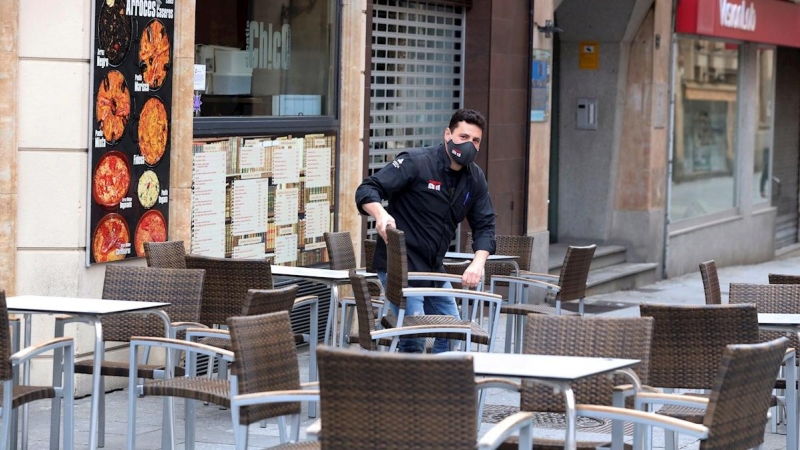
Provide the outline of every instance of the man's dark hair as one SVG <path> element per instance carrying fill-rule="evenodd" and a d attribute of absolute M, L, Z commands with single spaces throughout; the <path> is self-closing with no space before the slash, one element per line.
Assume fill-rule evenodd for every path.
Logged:
<path fill-rule="evenodd" d="M 485 131 L 486 121 L 485 117 L 481 113 L 471 109 L 460 109 L 452 116 L 448 127 L 452 132 L 460 122 L 466 122 L 466 123 L 478 126 L 483 133 Z"/>

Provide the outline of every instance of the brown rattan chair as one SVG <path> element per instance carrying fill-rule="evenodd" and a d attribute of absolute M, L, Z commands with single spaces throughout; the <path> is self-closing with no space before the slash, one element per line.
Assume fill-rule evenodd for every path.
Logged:
<path fill-rule="evenodd" d="M 194 269 L 204 269 L 206 273 L 203 289 L 203 298 L 201 306 L 200 322 L 209 327 L 225 325 L 227 318 L 240 315 L 249 289 L 273 289 L 273 283 L 271 268 L 271 259 L 237 259 L 208 257 L 189 254 L 185 258 L 187 268 Z"/>
<path fill-rule="evenodd" d="M 695 389 L 712 390 L 716 381 L 716 370 L 720 365 L 725 348 L 730 344 L 751 344 L 760 342 L 756 305 L 750 304 L 679 306 L 640 304 L 641 317 L 652 317 L 655 321 L 650 363 L 649 384 L 657 388 L 674 389 Z M 704 408 L 668 405 L 662 408 L 656 413 L 699 424 L 703 423 L 706 412 Z M 666 432 L 666 449 L 674 449 L 677 441 L 674 432 Z M 690 394 L 697 397 L 703 394 Z"/>
<path fill-rule="evenodd" d="M 204 270 L 171 269 L 108 265 L 106 267 L 102 298 L 115 300 L 167 302 L 171 305 L 163 309 L 167 314 L 172 322 L 170 329 L 165 330 L 162 320 L 154 315 L 128 314 L 112 315 L 101 319 L 103 336 L 102 341 L 127 342 L 133 336 L 176 337 L 178 332 L 193 327 L 199 327 L 200 305 L 203 288 Z M 120 362 L 103 359 L 100 369 L 102 376 L 128 377 L 131 372 L 127 361 Z M 149 364 L 146 357 L 133 374 L 144 379 L 156 379 L 165 377 L 165 369 L 162 364 Z M 102 446 L 104 442 L 105 428 L 105 397 L 104 378 L 100 379 L 100 409 L 98 433 L 98 443 Z M 75 362 L 74 371 L 79 374 L 93 374 L 96 369 L 93 364 L 93 360 L 90 358 Z M 76 321 L 70 317 L 57 317 L 55 324 L 55 336 L 63 336 L 65 324 Z M 57 373 L 61 373 L 60 357 L 54 356 Z"/>
<path fill-rule="evenodd" d="M 147 264 L 148 267 L 183 269 L 187 268 L 185 259 L 186 253 L 183 241 L 168 241 L 164 242 L 145 242 L 144 247 Z"/>
<path fill-rule="evenodd" d="M 386 299 L 398 307 L 398 316 L 384 315 L 381 322 L 384 328 L 391 328 L 415 326 L 433 326 L 438 327 L 456 325 L 468 325 L 471 329 L 471 342 L 480 345 L 486 345 L 489 352 L 493 351 L 495 341 L 494 337 L 499 323 L 499 308 L 502 298 L 498 295 L 470 290 L 417 287 L 408 288 L 410 277 L 407 268 L 407 260 L 405 238 L 403 231 L 390 227 L 387 231 L 388 240 L 387 249 L 387 283 L 385 287 Z M 489 311 L 486 330 L 481 326 L 473 315 L 464 321 L 450 316 L 432 315 L 405 316 L 406 296 L 451 296 L 476 303 L 472 311 L 482 310 L 484 305 L 488 307 Z M 426 337 L 462 340 L 463 332 L 459 331 L 452 333 L 432 333 Z M 448 279 L 448 274 L 437 274 L 417 273 L 418 280 L 429 279 L 436 280 L 436 276 Z M 395 337 L 390 351 L 395 350 L 399 339 Z M 465 351 L 470 345 L 464 345 Z"/>
<path fill-rule="evenodd" d="M 324 238 L 329 258 L 330 270 L 348 270 L 357 268 L 357 264 L 355 256 L 355 252 L 350 233 L 346 231 L 344 232 L 324 232 Z M 352 315 L 354 304 L 353 298 L 340 298 L 339 306 L 341 310 L 338 341 L 333 344 L 343 345 L 345 337 L 350 335 L 350 331 L 353 318 Z M 383 302 L 381 299 L 383 296 L 382 286 L 379 280 L 377 278 L 368 280 L 368 285 L 373 302 L 378 311 L 382 310 Z"/>
<path fill-rule="evenodd" d="M 701 276 L 703 282 L 706 304 L 722 304 L 721 297 L 720 286 L 714 259 L 699 264 L 699 268 Z"/>
<path fill-rule="evenodd" d="M 302 447 L 292 446 L 278 447 L 287 448 L 371 450 L 378 448 L 385 450 L 417 449 L 436 450 L 467 450 L 496 448 L 506 436 L 519 432 L 522 449 L 530 449 L 533 421 L 533 415 L 529 413 L 518 413 L 505 419 L 478 439 L 477 422 L 470 420 L 454 420 L 454 418 L 476 414 L 477 404 L 476 386 L 471 356 L 462 354 L 431 357 L 423 355 L 391 354 L 379 352 L 354 352 L 343 349 L 326 348 L 320 350 L 320 393 L 322 408 L 320 442 L 312 442 Z"/>
<path fill-rule="evenodd" d="M 636 395 L 635 402 L 636 410 L 581 404 L 577 405 L 576 411 L 579 416 L 622 420 L 671 430 L 700 439 L 700 450 L 742 450 L 760 447 L 764 439 L 764 429 L 767 422 L 773 384 L 789 342 L 784 338 L 766 343 L 729 345 L 725 348 L 711 394 L 709 399 L 685 396 L 676 396 L 668 394 L 642 393 Z M 702 425 L 638 410 L 649 404 L 671 404 L 684 405 L 690 402 L 701 407 L 706 407 L 706 412 Z"/>
<path fill-rule="evenodd" d="M 52 407 L 56 407 L 60 412 L 63 399 L 63 416 L 64 449 L 72 450 L 74 443 L 74 342 L 72 338 L 62 337 L 39 343 L 13 353 L 14 344 L 8 316 L 5 291 L 0 291 L 0 361 L 0 379 L 2 386 L 0 393 L 0 414 L 2 422 L 2 428 L 0 436 L 0 448 L 15 448 L 17 430 L 15 417 L 17 408 L 37 400 L 52 399 Z M 18 369 L 26 364 L 30 364 L 33 359 L 56 349 L 62 351 L 66 368 L 63 373 L 63 382 L 53 386 L 19 385 L 17 378 Z M 61 413 L 51 415 L 51 447 L 58 448 L 59 435 L 58 431 Z M 56 367 L 53 372 L 58 374 Z"/>
<path fill-rule="evenodd" d="M 562 317 L 530 314 L 527 321 L 522 353 L 540 355 L 558 355 L 636 359 L 642 361 L 633 369 L 643 385 L 648 383 L 649 375 L 653 319 L 647 318 Z M 580 380 L 572 385 L 576 403 L 622 406 L 624 397 L 634 392 L 626 386 L 631 381 L 621 374 L 611 378 L 601 375 Z M 524 411 L 558 413 L 564 413 L 566 409 L 563 395 L 553 391 L 552 387 L 524 379 L 518 387 L 520 394 L 520 409 Z M 564 441 L 547 439 L 534 439 L 534 447 L 538 449 L 564 448 Z M 609 442 L 578 442 L 578 449 L 593 449 Z M 623 431 L 621 423 L 615 422 L 612 426 L 614 435 L 621 439 Z M 510 441 L 505 448 L 511 448 L 514 442 Z"/>
<path fill-rule="evenodd" d="M 729 304 L 748 303 L 755 304 L 759 313 L 771 313 L 794 314 L 800 313 L 800 285 L 782 284 L 754 284 L 730 283 Z M 771 331 L 760 331 L 760 338 L 762 342 L 775 339 L 785 334 L 781 332 Z M 788 335 L 790 342 L 789 346 L 796 349 L 798 358 L 800 355 L 800 343 L 795 332 Z"/>
<path fill-rule="evenodd" d="M 289 315 L 285 310 L 276 313 L 244 317 L 232 317 L 227 320 L 232 342 L 233 352 L 202 344 L 173 339 L 138 337 L 131 338 L 130 361 L 135 365 L 138 361 L 138 348 L 160 347 L 187 352 L 187 377 L 173 377 L 137 385 L 135 376 L 129 379 L 128 448 L 135 448 L 136 395 L 185 398 L 186 436 L 186 448 L 193 448 L 195 425 L 195 401 L 209 402 L 231 409 L 237 449 L 245 449 L 247 442 L 247 428 L 250 424 L 278 416 L 281 441 L 296 440 L 299 434 L 300 401 L 319 401 L 318 391 L 301 391 L 302 389 L 316 387 L 316 383 L 301 384 L 299 374 L 299 367 Z M 219 357 L 233 363 L 230 381 L 215 378 L 197 377 L 195 373 L 195 359 L 200 354 Z M 287 414 L 293 416 L 292 438 L 286 438 L 284 421 Z M 172 412 L 168 411 L 172 423 Z"/>
<path fill-rule="evenodd" d="M 800 284 L 800 275 L 781 274 L 777 274 L 770 273 L 768 276 L 769 284 Z"/>
<path fill-rule="evenodd" d="M 533 248 L 534 236 L 528 236 L 502 235 L 496 235 L 496 254 L 503 255 L 517 256 L 516 264 L 505 262 L 487 261 L 485 265 L 485 271 L 486 283 L 490 283 L 493 275 L 522 275 L 530 272 L 530 265 L 533 253 Z M 468 251 L 472 251 L 473 238 L 471 232 L 468 231 L 465 248 Z M 519 273 L 514 272 L 518 269 Z"/>

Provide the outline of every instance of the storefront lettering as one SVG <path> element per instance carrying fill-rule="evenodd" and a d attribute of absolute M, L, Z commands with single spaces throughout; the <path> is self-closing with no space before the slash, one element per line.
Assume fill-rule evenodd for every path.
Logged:
<path fill-rule="evenodd" d="M 161 190 L 161 194 L 158 199 L 159 204 L 164 204 L 168 202 L 168 189 L 163 189 L 165 190 Z"/>
<path fill-rule="evenodd" d="M 95 139 L 94 137 L 95 144 L 95 148 L 105 148 L 106 146 L 106 141 L 104 137 L 103 138 L 103 134 L 102 130 L 98 130 L 96 131 L 95 132 Z"/>
<path fill-rule="evenodd" d="M 130 0 L 126 9 L 126 14 L 130 16 L 134 16 L 154 18 L 170 19 L 174 19 L 174 10 L 170 8 L 160 8 L 162 0 Z M 166 4 L 173 4 L 173 1 L 168 0 Z"/>
<path fill-rule="evenodd" d="M 133 158 L 133 165 L 143 165 L 145 164 L 145 160 L 144 156 L 140 155 L 134 155 Z"/>
<path fill-rule="evenodd" d="M 134 78 L 135 78 L 134 83 L 134 91 L 137 92 L 149 92 L 150 88 L 148 83 L 144 82 L 141 74 L 137 74 Z"/>
<path fill-rule="evenodd" d="M 288 70 L 290 65 L 291 53 L 291 26 L 288 24 L 283 24 L 280 31 L 273 31 L 273 24 L 267 24 L 266 29 L 263 22 L 255 21 L 248 22 L 247 37 L 247 47 L 251 64 L 254 69 L 263 69 Z"/>
<path fill-rule="evenodd" d="M 120 209 L 128 209 L 132 207 L 132 197 L 124 197 L 121 201 L 119 205 Z"/>
<path fill-rule="evenodd" d="M 102 68 L 108 67 L 109 61 L 107 57 L 105 57 L 105 51 L 101 49 L 97 49 L 97 57 L 96 61 L 97 67 Z"/>
<path fill-rule="evenodd" d="M 728 0 L 720 0 L 720 23 L 722 27 L 737 29 L 747 31 L 755 31 L 756 27 L 756 11 L 754 3 L 747 4 L 747 0 L 742 0 L 741 4 L 734 3 Z"/>

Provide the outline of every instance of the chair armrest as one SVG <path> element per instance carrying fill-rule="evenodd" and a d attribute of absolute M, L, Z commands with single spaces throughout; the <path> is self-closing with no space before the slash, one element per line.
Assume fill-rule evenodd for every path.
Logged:
<path fill-rule="evenodd" d="M 155 337 L 148 337 L 134 336 L 130 338 L 131 352 L 137 347 L 155 347 L 175 350 L 179 350 L 191 353 L 205 354 L 206 356 L 222 359 L 232 363 L 234 356 L 233 352 L 207 345 L 190 341 Z"/>
<path fill-rule="evenodd" d="M 461 276 L 453 274 L 438 272 L 408 272 L 408 281 L 429 281 L 454 282 L 461 283 Z"/>
<path fill-rule="evenodd" d="M 186 340 L 190 341 L 195 338 L 199 338 L 210 337 L 215 338 L 230 339 L 229 330 L 218 329 L 208 328 L 189 328 L 185 330 L 186 332 Z"/>
<path fill-rule="evenodd" d="M 465 341 L 471 340 L 471 327 L 465 324 L 461 325 L 454 324 L 452 325 L 424 325 L 406 326 L 372 331 L 371 336 L 373 340 L 384 338 L 390 338 L 402 336 L 435 333 L 447 333 L 460 332 L 465 334 Z"/>
<path fill-rule="evenodd" d="M 231 408 L 261 404 L 278 403 L 297 402 L 304 401 L 315 402 L 319 401 L 319 391 L 289 390 L 283 391 L 276 391 L 237 395 L 231 398 Z"/>
<path fill-rule="evenodd" d="M 450 296 L 462 299 L 467 299 L 491 302 L 499 306 L 503 300 L 501 295 L 478 291 L 459 289 L 429 288 L 403 288 L 402 292 L 404 296 Z"/>
<path fill-rule="evenodd" d="M 507 417 L 495 425 L 482 437 L 478 440 L 477 449 L 481 450 L 496 449 L 510 436 L 526 427 L 531 429 L 529 436 L 532 436 L 533 420 L 534 416 L 532 412 L 519 412 Z M 520 440 L 520 449 L 524 443 Z"/>
<path fill-rule="evenodd" d="M 518 276 L 522 278 L 526 278 L 549 282 L 557 282 L 560 276 L 549 274 L 532 272 L 530 271 L 521 270 Z"/>
<path fill-rule="evenodd" d="M 666 416 L 635 410 L 595 405 L 586 405 L 580 404 L 576 406 L 576 414 L 580 416 L 598 418 L 604 418 L 624 421 L 653 426 L 675 431 L 681 434 L 687 434 L 699 439 L 704 439 L 708 437 L 709 430 L 705 426 Z"/>
<path fill-rule="evenodd" d="M 614 392 L 621 392 L 623 396 L 627 397 L 638 394 L 636 390 L 632 384 L 624 384 L 612 387 Z M 638 393 L 645 393 L 643 392 L 654 393 L 660 393 L 661 391 L 656 388 L 651 386 L 643 385 Z"/>
<path fill-rule="evenodd" d="M 296 298 L 293 304 L 293 308 L 294 307 L 309 305 L 319 302 L 318 296 L 314 295 L 308 295 L 300 297 Z"/>
<path fill-rule="evenodd" d="M 502 378 L 485 378 L 476 380 L 476 389 L 480 390 L 484 389 L 497 388 L 517 392 L 519 392 L 521 386 L 520 384 L 510 380 Z"/>
<path fill-rule="evenodd" d="M 684 406 L 703 409 L 708 406 L 709 398 L 698 397 L 687 395 L 680 395 L 660 393 L 655 393 L 643 392 L 636 395 L 636 401 L 645 404 L 658 404 L 680 406 Z"/>
<path fill-rule="evenodd" d="M 70 352 L 74 352 L 74 340 L 70 337 L 60 337 L 27 347 L 11 355 L 11 360 L 13 365 L 19 365 L 40 354 L 59 348 L 63 348 Z"/>
<path fill-rule="evenodd" d="M 190 328 L 209 329 L 209 326 L 196 322 L 171 322 L 171 329 L 178 331 L 184 331 L 190 329 Z"/>
<path fill-rule="evenodd" d="M 556 292 L 560 292 L 560 286 L 544 281 L 534 279 L 512 276 L 496 275 L 492 277 L 490 285 L 490 291 L 494 292 L 494 287 L 497 282 L 505 282 L 511 284 L 522 285 L 527 287 L 542 288 Z"/>
<path fill-rule="evenodd" d="M 319 382 L 317 381 L 315 382 L 311 382 L 301 383 L 301 389 L 304 390 L 319 390 Z"/>

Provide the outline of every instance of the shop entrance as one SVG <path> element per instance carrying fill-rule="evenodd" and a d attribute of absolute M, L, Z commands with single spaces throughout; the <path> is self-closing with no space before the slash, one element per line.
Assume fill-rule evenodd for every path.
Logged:
<path fill-rule="evenodd" d="M 800 50 L 786 47 L 779 47 L 777 53 L 777 63 L 775 104 L 774 149 L 772 182 L 772 203 L 777 209 L 775 249 L 783 248 L 798 242 L 798 183 L 800 144 L 800 88 L 796 82 L 800 77 Z"/>

